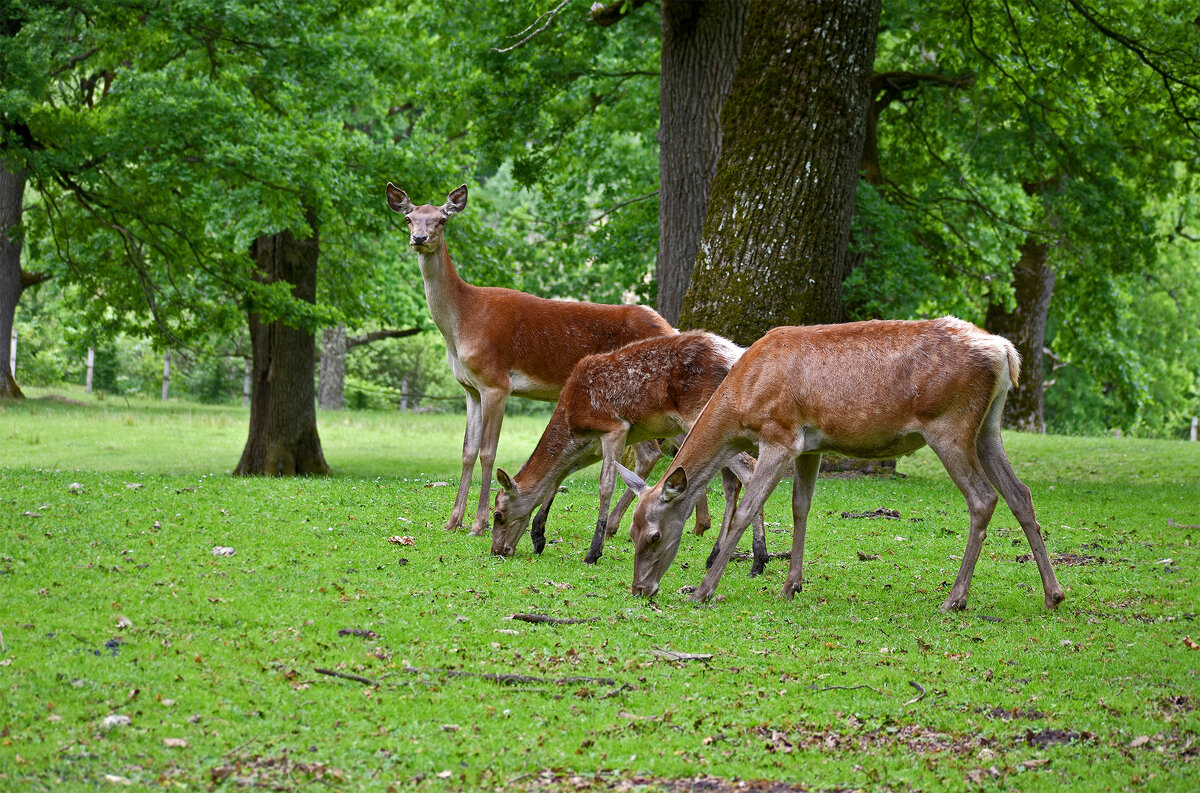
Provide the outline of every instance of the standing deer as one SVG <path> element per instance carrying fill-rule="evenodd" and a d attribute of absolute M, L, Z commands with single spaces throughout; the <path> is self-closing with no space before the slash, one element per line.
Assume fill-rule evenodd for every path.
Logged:
<path fill-rule="evenodd" d="M 1007 390 L 1018 382 L 1019 357 L 1011 343 L 952 317 L 926 321 L 878 321 L 774 329 L 750 347 L 710 399 L 662 481 L 652 488 L 627 469 L 621 475 L 640 494 L 632 529 L 635 545 L 634 595 L 653 595 L 678 549 L 684 517 L 710 478 L 736 454 L 758 447 L 759 455 L 754 474 L 729 526 L 729 536 L 693 598 L 701 602 L 711 597 L 742 532 L 794 460 L 795 470 L 792 499 L 794 527 L 790 568 L 781 594 L 788 599 L 801 589 L 805 529 L 822 451 L 875 459 L 907 454 L 928 443 L 966 499 L 970 515 L 969 536 L 959 571 L 942 611 L 965 609 L 973 572 L 999 491 L 1024 530 L 1040 574 L 1047 608 L 1054 608 L 1066 597 L 1054 574 L 1034 513 L 1030 491 L 1015 475 L 1001 443 L 1000 422 Z"/>
<path fill-rule="evenodd" d="M 615 351 L 588 356 L 578 363 L 564 387 L 555 410 L 532 455 L 513 478 L 500 468 L 496 475 L 502 489 L 497 493 L 492 534 L 492 553 L 511 556 L 536 506 L 552 498 L 560 483 L 571 473 L 602 458 L 599 513 L 595 533 L 585 563 L 594 564 L 601 557 L 605 538 L 613 536 L 634 492 L 627 489 L 611 515 L 607 514 L 617 476 L 617 463 L 626 444 L 635 443 L 639 476 L 645 476 L 657 460 L 659 454 L 646 455 L 644 442 L 689 430 L 709 398 L 744 350 L 727 339 L 705 331 L 688 331 L 677 335 L 636 341 Z M 727 506 L 718 545 L 727 531 L 740 481 L 748 484 L 753 468 L 749 455 L 739 455 L 729 462 L 729 469 L 722 472 Z M 754 564 L 750 575 L 760 574 L 767 558 L 761 513 L 754 519 Z M 703 493 L 697 504 L 696 530 L 699 535 L 710 525 Z M 532 539 L 537 553 L 545 546 L 541 526 L 535 523 Z"/>
<path fill-rule="evenodd" d="M 452 531 L 462 524 L 476 457 L 480 459 L 482 479 L 480 499 L 471 534 L 481 536 L 487 527 L 490 482 L 507 399 L 510 394 L 554 402 L 577 361 L 585 356 L 618 348 L 635 340 L 678 333 L 656 312 L 643 306 L 598 304 L 544 299 L 511 289 L 473 286 L 460 279 L 445 245 L 444 227 L 449 218 L 465 209 L 469 190 L 465 184 L 451 192 L 443 206 L 414 206 L 404 192 L 389 182 L 386 192 L 389 208 L 406 216 L 412 248 L 417 251 L 430 315 L 446 340 L 448 362 L 456 379 L 466 391 L 467 421 L 462 454 L 462 473 L 453 509 L 445 528 Z"/>

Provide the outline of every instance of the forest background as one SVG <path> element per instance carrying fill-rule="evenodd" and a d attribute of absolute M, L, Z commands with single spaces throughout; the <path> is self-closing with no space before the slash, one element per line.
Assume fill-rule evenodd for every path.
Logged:
<path fill-rule="evenodd" d="M 848 114 L 820 78 L 733 73 L 715 90 L 690 82 L 679 53 L 710 24 L 734 31 L 729 62 L 794 51 L 790 45 L 839 37 L 820 15 L 870 31 L 858 53 L 865 95 L 850 116 L 857 138 L 849 232 L 812 321 L 956 315 L 993 330 L 1023 333 L 1032 396 L 1014 398 L 1013 427 L 1075 434 L 1113 432 L 1180 439 L 1200 410 L 1200 198 L 1196 183 L 1200 105 L 1200 20 L 1186 3 L 972 2 L 805 3 L 547 2 L 271 2 L 210 0 L 29 3 L 5 0 L 0 24 L 0 337 L 18 339 L 2 348 L 4 389 L 84 382 L 86 351 L 94 349 L 93 387 L 107 394 L 158 393 L 169 352 L 172 395 L 214 402 L 238 402 L 252 371 L 255 329 L 278 323 L 324 342 L 306 353 L 334 383 L 323 404 L 357 406 L 462 409 L 401 223 L 384 205 L 383 185 L 394 181 L 418 202 L 436 203 L 466 181 L 471 203 L 449 231 L 449 248 L 465 280 L 567 299 L 647 302 L 681 325 L 700 324 L 748 344 L 754 334 L 684 298 L 697 247 L 706 279 L 704 235 L 744 236 L 768 257 L 787 248 L 779 214 L 794 189 L 768 176 L 749 214 L 728 213 L 739 233 L 713 227 L 725 186 L 754 169 L 753 134 L 730 135 L 732 124 L 764 105 Z M 668 175 L 683 173 L 677 140 L 697 151 L 712 140 L 714 117 L 727 129 L 702 169 L 715 178 L 709 224 L 676 242 L 679 189 L 667 196 Z M 726 108 L 695 129 L 670 94 L 672 80 Z M 796 115 L 785 134 L 757 134 L 789 156 L 814 152 Z M 799 305 L 806 278 L 759 276 L 757 288 Z M 271 271 L 263 252 L 292 245 L 308 269 L 300 277 Z M 755 292 L 718 287 L 734 312 L 754 314 Z M 714 268 L 754 274 L 729 255 Z M 763 19 L 784 36 L 782 44 L 764 35 Z M 754 101 L 747 86 L 779 98 Z"/>

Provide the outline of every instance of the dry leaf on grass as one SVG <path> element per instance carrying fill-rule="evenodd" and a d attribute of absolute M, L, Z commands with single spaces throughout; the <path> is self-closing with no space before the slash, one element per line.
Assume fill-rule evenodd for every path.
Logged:
<path fill-rule="evenodd" d="M 392 536 L 388 538 L 388 542 L 394 544 L 410 546 L 414 546 L 415 542 L 414 538 L 406 535 L 407 536 Z"/>

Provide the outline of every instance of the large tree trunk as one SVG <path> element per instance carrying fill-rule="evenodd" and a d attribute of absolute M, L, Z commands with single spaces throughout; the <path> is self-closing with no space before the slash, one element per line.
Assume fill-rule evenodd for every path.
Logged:
<path fill-rule="evenodd" d="M 340 324 L 336 327 L 324 329 L 318 383 L 318 408 L 329 410 L 341 410 L 345 408 L 344 391 L 345 370 L 347 346 L 346 324 Z"/>
<path fill-rule="evenodd" d="M 23 209 L 24 171 L 10 171 L 4 161 L 0 159 L 0 398 L 22 398 L 23 394 L 13 377 L 10 342 L 14 325 L 16 308 L 24 287 L 20 265 L 22 242 L 20 231 Z"/>
<path fill-rule="evenodd" d="M 282 321 L 266 321 L 253 311 L 248 315 L 253 361 L 252 365 L 249 436 L 241 459 L 233 475 L 295 475 L 328 473 L 317 430 L 314 385 L 315 344 L 312 332 L 289 326 Z M 259 237 L 251 247 L 260 279 L 269 283 L 283 281 L 292 285 L 292 295 L 309 303 L 315 301 L 319 247 L 316 220 L 310 215 L 311 238 L 299 240 L 289 231 Z"/>
<path fill-rule="evenodd" d="M 672 325 L 678 320 L 696 259 L 697 250 L 706 215 L 710 187 L 721 149 L 721 108 L 729 92 L 739 59 L 749 0 L 664 0 L 662 7 L 662 43 L 660 89 L 660 166 L 659 211 L 660 236 L 656 272 L 659 311 Z"/>
<path fill-rule="evenodd" d="M 1022 358 L 1020 385 L 1008 393 L 1004 414 L 1004 426 L 1023 431 L 1045 433 L 1043 352 L 1049 309 L 1057 273 L 1047 265 L 1048 245 L 1029 237 L 1020 248 L 1020 256 L 1013 269 L 1015 308 L 1011 313 L 1002 304 L 992 303 L 988 308 L 985 324 L 988 331 L 1008 338 L 1016 347 Z"/>
<path fill-rule="evenodd" d="M 680 327 L 702 327 L 726 335 L 741 344 L 750 344 L 775 325 L 833 322 L 840 317 L 841 291 L 854 197 L 863 144 L 868 92 L 880 11 L 879 0 L 830 0 L 801 4 L 788 0 L 755 0 L 749 10 L 742 54 L 730 96 L 722 107 L 722 153 L 713 182 L 698 258 L 679 323 Z"/>

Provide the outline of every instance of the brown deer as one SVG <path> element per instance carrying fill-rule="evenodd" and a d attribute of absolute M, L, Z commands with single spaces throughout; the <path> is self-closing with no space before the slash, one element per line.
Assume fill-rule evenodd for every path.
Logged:
<path fill-rule="evenodd" d="M 602 459 L 599 513 L 595 533 L 585 563 L 594 564 L 601 557 L 605 538 L 613 536 L 634 492 L 627 490 L 610 516 L 607 512 L 617 478 L 617 463 L 626 444 L 636 443 L 639 476 L 645 476 L 658 459 L 657 447 L 648 455 L 646 442 L 688 431 L 743 349 L 722 337 L 703 331 L 688 331 L 677 335 L 636 341 L 615 351 L 588 356 L 578 363 L 564 387 L 555 410 L 532 455 L 513 478 L 500 468 L 496 475 L 502 489 L 497 493 L 492 534 L 492 553 L 511 556 L 536 506 L 551 499 L 566 476 L 585 466 Z M 728 526 L 740 481 L 749 483 L 753 467 L 750 456 L 741 454 L 730 461 L 723 475 L 727 507 L 718 546 Z M 750 575 L 761 573 L 766 560 L 764 530 L 760 513 L 754 519 L 754 564 Z M 696 532 L 701 535 L 709 524 L 704 497 L 697 502 Z M 535 522 L 532 537 L 536 553 L 544 547 L 543 526 Z"/>
<path fill-rule="evenodd" d="M 446 340 L 448 361 L 455 377 L 466 392 L 467 422 L 462 455 L 462 473 L 453 509 L 445 528 L 451 531 L 462 524 L 476 457 L 480 459 L 482 480 L 479 504 L 471 534 L 480 535 L 487 529 L 490 482 L 507 399 L 510 394 L 554 402 L 577 361 L 587 355 L 612 350 L 638 339 L 678 333 L 657 312 L 643 306 L 598 304 L 544 299 L 511 289 L 473 286 L 460 279 L 446 247 L 444 227 L 449 218 L 465 209 L 469 190 L 465 184 L 451 192 L 442 206 L 414 206 L 404 192 L 389 182 L 386 192 L 389 208 L 406 216 L 411 247 L 417 251 L 430 315 Z"/>
<path fill-rule="evenodd" d="M 773 329 L 748 349 L 710 399 L 662 481 L 652 488 L 625 469 L 621 474 L 640 496 L 631 527 L 635 545 L 634 595 L 653 595 L 676 553 L 688 508 L 716 472 L 737 454 L 757 447 L 759 454 L 754 474 L 729 526 L 729 536 L 693 598 L 701 602 L 711 597 L 742 532 L 793 462 L 795 466 L 792 500 L 794 527 L 790 567 L 782 593 L 786 599 L 801 589 L 805 529 L 822 451 L 868 458 L 894 457 L 930 445 L 965 498 L 970 512 L 970 532 L 959 571 L 942 611 L 965 609 L 973 572 L 999 492 L 1023 528 L 1039 570 L 1047 608 L 1055 608 L 1063 599 L 1036 520 L 1029 489 L 1017 478 L 1004 452 L 999 427 L 1007 390 L 1018 382 L 1020 358 L 1010 342 L 953 317 L 924 321 L 879 321 Z"/>

